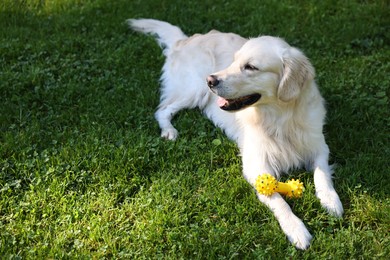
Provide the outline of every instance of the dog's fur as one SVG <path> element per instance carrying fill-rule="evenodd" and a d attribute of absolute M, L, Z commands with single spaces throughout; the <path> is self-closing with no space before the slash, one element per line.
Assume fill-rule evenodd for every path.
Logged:
<path fill-rule="evenodd" d="M 171 123 L 172 117 L 181 109 L 198 107 L 240 147 L 243 164 L 243 175 L 252 186 L 261 173 L 270 173 L 277 177 L 289 170 L 303 166 L 314 171 L 314 179 L 316 194 L 324 208 L 333 216 L 342 217 L 343 208 L 338 195 L 333 187 L 328 159 L 329 150 L 322 132 L 326 112 L 323 99 L 314 80 L 315 73 L 313 66 L 301 51 L 288 45 L 284 40 L 274 37 L 264 36 L 248 40 L 232 33 L 222 33 L 214 30 L 206 34 L 198 34 L 188 37 L 177 27 L 165 22 L 149 19 L 129 19 L 128 24 L 134 30 L 155 36 L 166 57 L 166 61 L 163 67 L 161 94 L 161 101 L 155 116 L 161 129 L 161 137 L 172 140 L 177 139 L 178 133 Z M 271 196 L 257 195 L 258 199 L 270 208 L 279 222 L 282 229 L 289 239 L 297 248 L 306 249 L 309 245 L 312 237 L 300 219 L 294 215 L 290 207 L 279 194 L 275 193 Z"/>

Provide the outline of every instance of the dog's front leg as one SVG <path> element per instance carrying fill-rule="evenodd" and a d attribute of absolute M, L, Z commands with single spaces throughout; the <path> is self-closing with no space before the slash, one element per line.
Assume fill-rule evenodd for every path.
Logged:
<path fill-rule="evenodd" d="M 296 216 L 295 216 L 290 207 L 287 203 L 282 197 L 279 193 L 275 193 L 271 196 L 267 196 L 261 195 L 256 191 L 257 196 L 260 201 L 269 207 L 278 221 L 283 231 L 286 235 L 291 243 L 299 249 L 306 249 L 309 247 L 312 237 L 302 221 Z M 251 160 L 247 161 L 248 157 L 243 159 L 244 165 L 244 175 L 247 181 L 254 187 L 255 182 L 257 177 L 260 173 L 273 173 L 269 167 L 260 167 L 256 164 L 250 162 L 257 162 L 260 160 Z"/>
<path fill-rule="evenodd" d="M 314 180 L 316 191 L 316 195 L 319 199 L 323 207 L 331 214 L 337 217 L 341 217 L 343 213 L 343 207 L 340 200 L 338 195 L 335 190 L 333 186 L 332 177 L 332 172 L 330 167 L 328 164 L 328 158 L 329 150 L 326 144 L 324 144 L 322 151 L 315 160 L 314 165 Z"/>
<path fill-rule="evenodd" d="M 302 221 L 296 216 L 295 216 L 290 207 L 282 197 L 279 193 L 275 193 L 271 196 L 267 196 L 261 195 L 256 192 L 259 200 L 269 207 L 278 221 L 283 231 L 286 235 L 291 243 L 299 249 L 303 250 L 308 248 L 310 244 L 312 237 Z"/>

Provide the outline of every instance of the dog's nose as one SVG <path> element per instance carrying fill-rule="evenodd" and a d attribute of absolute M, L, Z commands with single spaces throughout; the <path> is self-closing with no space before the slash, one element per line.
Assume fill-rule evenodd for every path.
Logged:
<path fill-rule="evenodd" d="M 207 77 L 207 83 L 210 88 L 215 87 L 219 84 L 220 81 L 218 80 L 217 76 L 213 75 L 211 75 Z"/>

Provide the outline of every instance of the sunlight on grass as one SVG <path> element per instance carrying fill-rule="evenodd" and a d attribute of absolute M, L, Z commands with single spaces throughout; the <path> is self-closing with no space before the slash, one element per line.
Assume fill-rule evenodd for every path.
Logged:
<path fill-rule="evenodd" d="M 68 11 L 70 8 L 81 7 L 96 1 L 86 0 L 2 0 L 2 2 L 0 5 L 0 11 L 15 11 L 24 13 L 25 12 L 32 12 L 38 14 L 49 14 L 53 12 Z"/>

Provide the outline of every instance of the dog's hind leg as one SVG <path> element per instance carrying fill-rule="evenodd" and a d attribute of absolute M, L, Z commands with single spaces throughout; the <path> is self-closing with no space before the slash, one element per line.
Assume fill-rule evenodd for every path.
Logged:
<path fill-rule="evenodd" d="M 189 77 L 186 70 L 174 67 L 169 59 L 163 69 L 163 74 L 161 80 L 161 94 L 160 103 L 156 112 L 155 117 L 161 129 L 161 137 L 170 140 L 174 140 L 178 137 L 178 132 L 172 124 L 171 121 L 175 115 L 175 114 L 184 109 L 191 109 L 196 107 L 203 109 L 208 101 L 209 100 L 210 92 L 206 84 L 205 76 L 201 75 L 208 75 L 205 73 L 200 73 L 200 76 Z M 183 63 L 182 66 L 190 71 L 196 71 L 193 64 L 189 64 Z M 187 79 L 183 83 L 183 79 Z"/>
<path fill-rule="evenodd" d="M 198 92 L 191 90 L 191 88 L 188 84 L 186 91 L 181 91 L 176 88 L 172 88 L 168 90 L 167 86 L 162 88 L 162 94 L 160 103 L 156 112 L 155 117 L 161 129 L 161 137 L 170 140 L 174 140 L 178 137 L 178 132 L 172 124 L 171 121 L 175 115 L 181 110 L 186 109 L 191 109 L 197 107 L 203 109 L 206 103 L 209 98 L 210 93 L 205 89 L 207 91 L 198 90 Z M 201 86 L 201 83 L 197 84 Z M 171 87 L 175 85 L 170 85 Z"/>
<path fill-rule="evenodd" d="M 169 140 L 174 140 L 178 137 L 178 132 L 174 127 L 171 122 L 171 121 L 175 114 L 185 107 L 183 104 L 178 103 L 174 101 L 175 102 L 168 102 L 165 101 L 161 102 L 156 113 L 155 112 L 155 117 L 161 129 L 161 137 L 162 137 Z"/>

